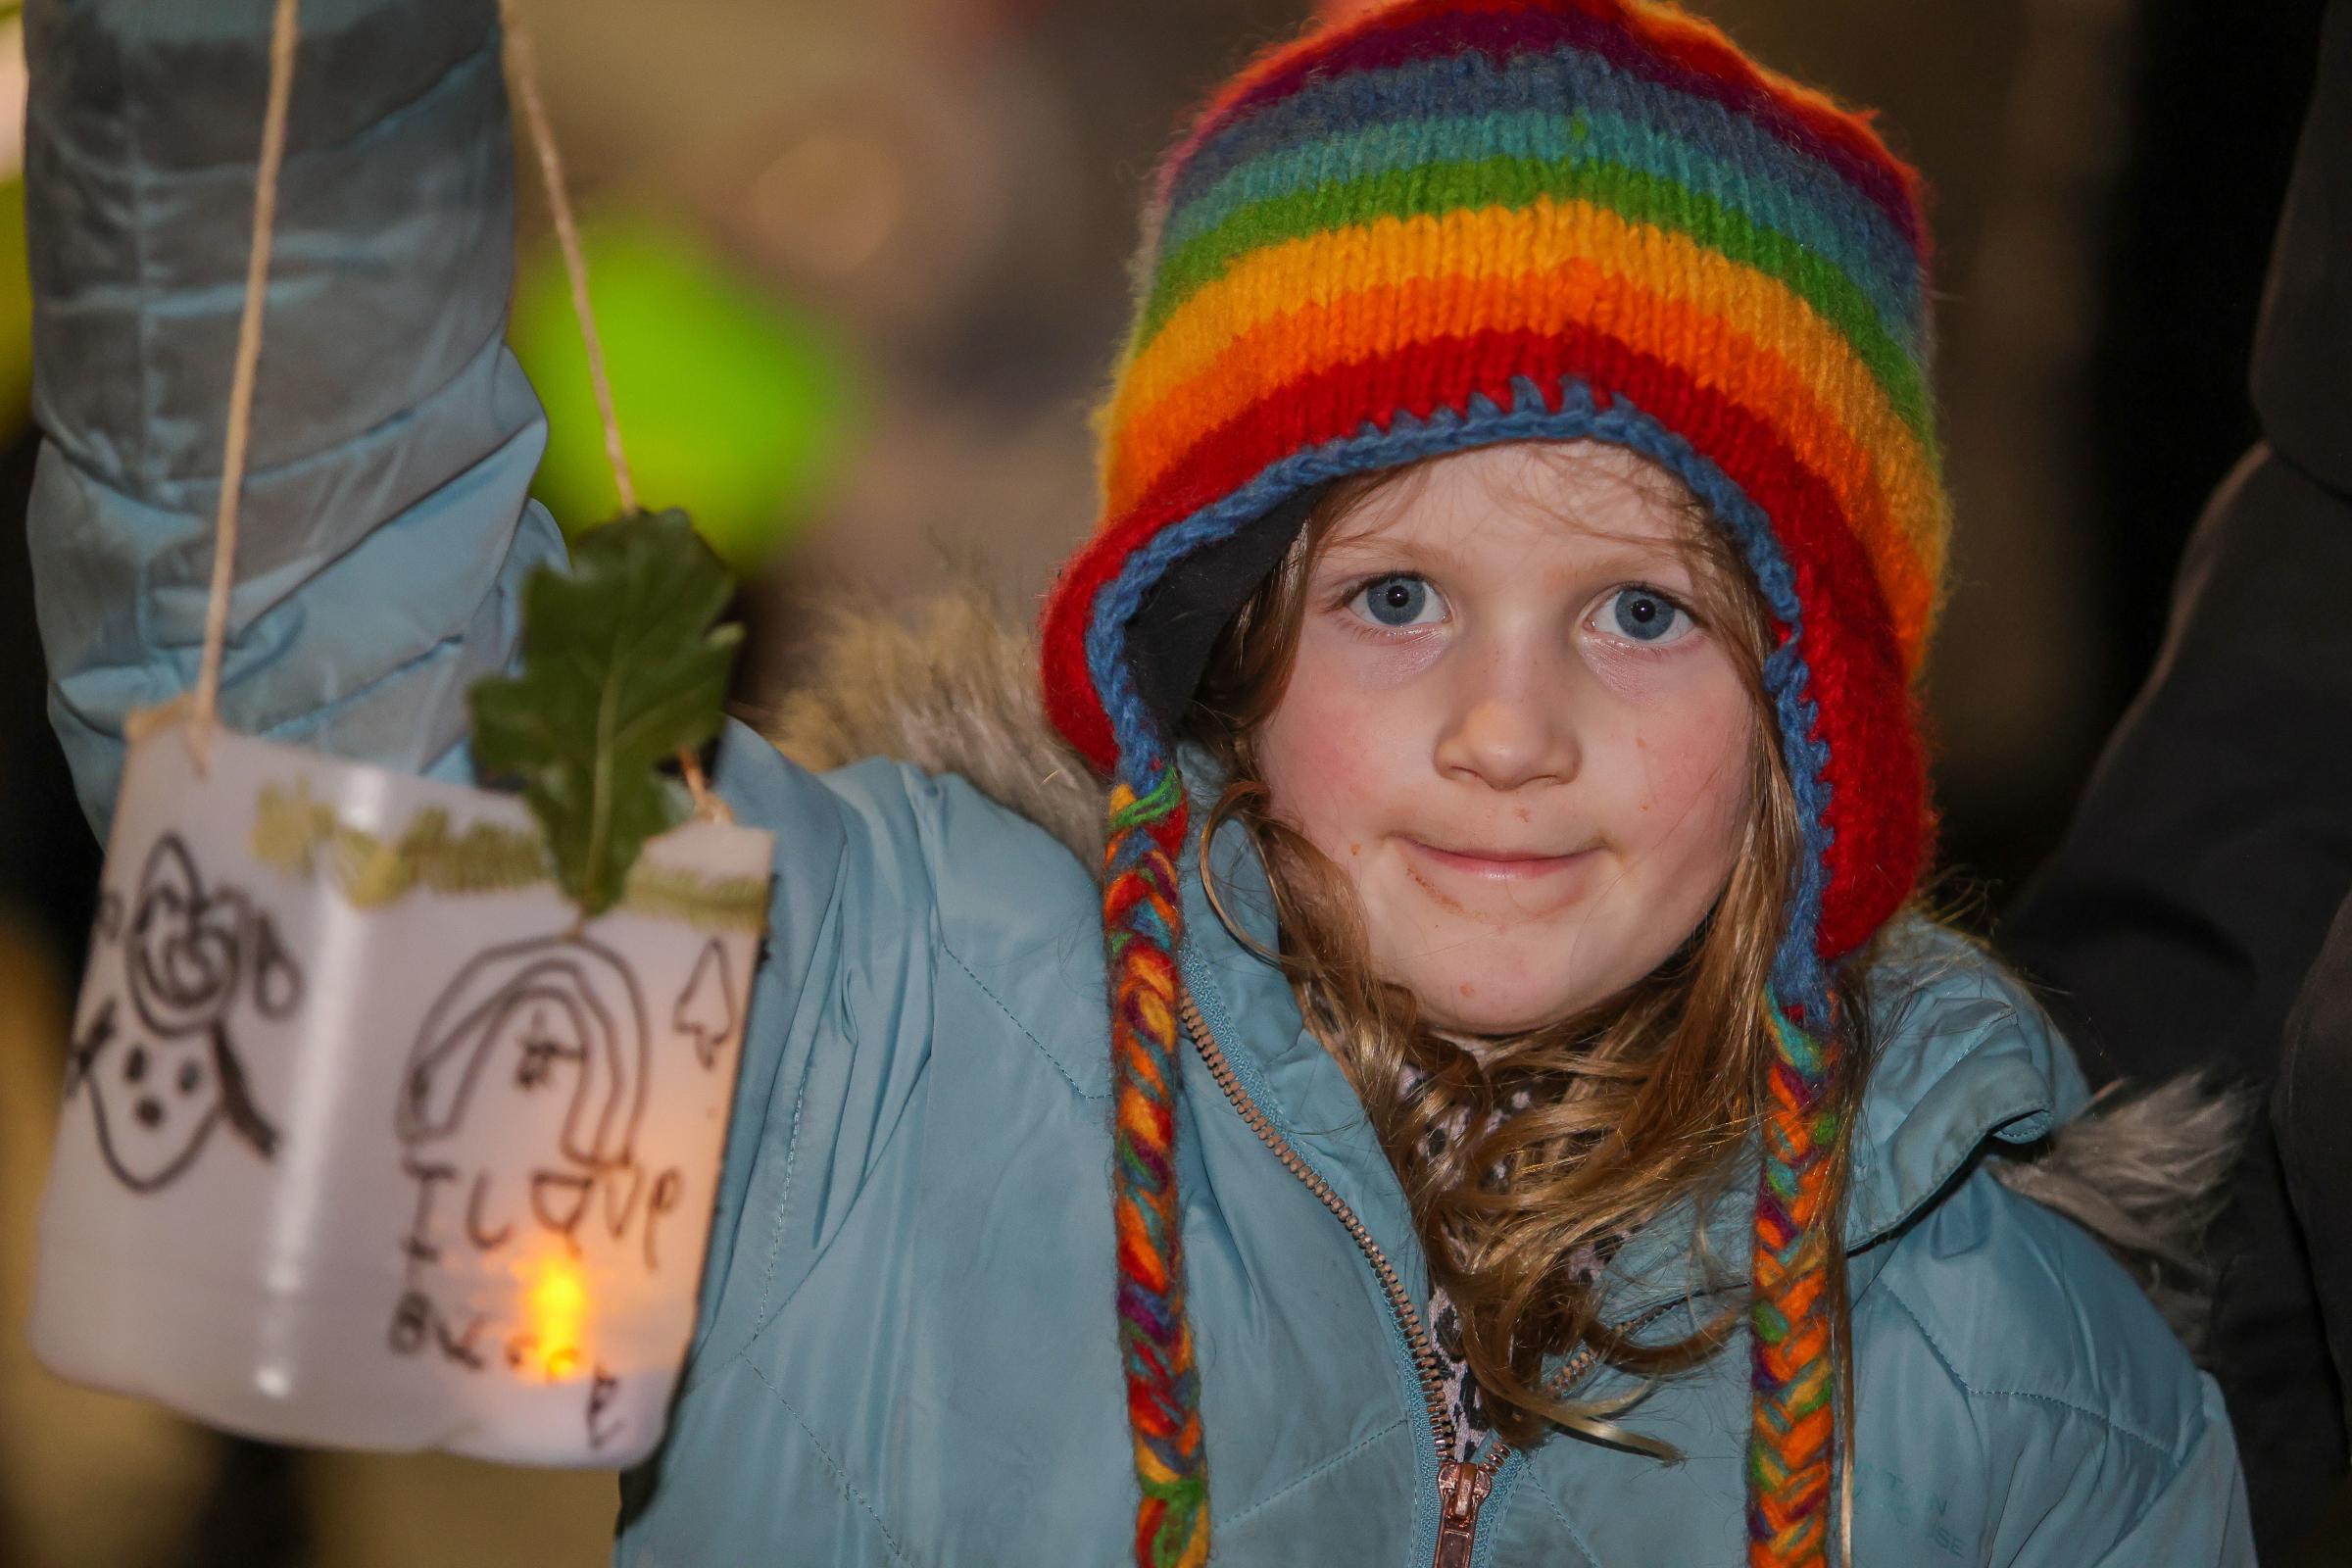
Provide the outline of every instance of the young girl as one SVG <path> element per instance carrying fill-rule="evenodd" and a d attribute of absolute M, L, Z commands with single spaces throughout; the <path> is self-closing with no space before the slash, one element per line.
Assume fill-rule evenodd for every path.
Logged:
<path fill-rule="evenodd" d="M 1215 98 L 1162 168 L 1149 210 L 1140 318 L 1103 418 L 1104 522 L 1057 581 L 1043 623 L 1044 708 L 1105 786 L 1075 820 L 1088 774 L 996 679 L 1001 646 L 858 649 L 791 715 L 801 754 L 895 752 L 818 775 L 737 724 L 717 749 L 716 787 L 781 847 L 692 1358 L 664 1451 L 626 1481 L 621 1562 L 1318 1564 L 2245 1563 L 2237 1460 L 2217 1396 L 2138 1289 L 2083 1230 L 1995 1177 L 2083 1105 L 2070 1054 L 1997 965 L 1908 912 L 1930 830 L 1912 690 L 1941 583 L 1946 525 L 1927 382 L 1926 244 L 1915 178 L 1855 116 L 1749 62 L 1709 26 L 1642 0 L 1408 0 L 1267 54 Z M 463 686 L 511 656 L 518 582 L 562 546 L 523 491 L 539 448 L 536 409 L 499 342 L 511 212 L 495 22 L 478 0 L 313 0 L 306 16 L 224 710 L 238 725 L 462 776 Z M 260 7 L 35 6 L 29 149 L 45 452 L 33 517 L 59 726 L 102 825 L 125 711 L 184 687 L 197 631 L 260 75 Z"/>

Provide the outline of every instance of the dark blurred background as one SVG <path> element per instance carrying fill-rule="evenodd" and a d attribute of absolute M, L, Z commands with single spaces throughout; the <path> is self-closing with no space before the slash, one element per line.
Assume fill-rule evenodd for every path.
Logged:
<path fill-rule="evenodd" d="M 587 229 L 621 414 L 648 501 L 689 506 L 750 578 L 742 607 L 754 640 L 739 695 L 756 703 L 789 680 L 815 615 L 846 592 L 896 600 L 974 576 L 1022 612 L 1093 514 L 1087 417 L 1125 323 L 1127 260 L 1146 172 L 1190 107 L 1255 48 L 1298 27 L 1308 0 L 526 0 Z M 2310 80 L 2322 0 L 1700 0 L 1699 8 L 1773 65 L 1882 111 L 1881 127 L 1933 185 L 1947 466 L 1959 515 L 1953 594 L 1931 675 L 1948 900 L 1984 923 L 2051 847 L 2101 741 L 2152 660 L 2180 544 L 2206 494 L 2254 435 L 2242 373 L 2266 255 Z M 23 1340 L 34 1210 L 97 856 L 48 729 L 21 519 L 30 469 L 21 186 L 0 186 L 0 1564 L 269 1568 L 600 1563 L 615 1502 L 611 1476 L 512 1471 L 431 1456 L 298 1455 L 214 1438 L 138 1404 L 57 1385 L 32 1365 Z M 552 441 L 541 491 L 567 523 L 607 515 L 613 503 L 540 213 L 529 212 L 514 336 L 550 408 Z M 0 119 L 21 119 L 23 70 L 12 24 L 0 52 Z M 2341 1515 L 2297 1561 L 2352 1562 Z"/>

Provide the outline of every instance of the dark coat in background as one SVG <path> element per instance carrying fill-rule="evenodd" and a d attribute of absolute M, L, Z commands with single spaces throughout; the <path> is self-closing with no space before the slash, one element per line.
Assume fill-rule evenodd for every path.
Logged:
<path fill-rule="evenodd" d="M 2047 986 L 2094 1079 L 2160 1080 L 2190 1067 L 2254 1082 L 2269 1092 L 2269 1116 L 2255 1128 L 2235 1200 L 2214 1235 L 2221 1273 L 2204 1353 L 2227 1394 L 2243 1453 L 2258 1541 L 2271 1561 L 2303 1537 L 2346 1473 L 2352 1334 L 2352 0 L 2334 0 L 2327 14 L 2314 91 L 2272 261 L 2249 380 L 2263 437 L 2214 496 L 2181 560 L 2167 641 L 2151 677 L 2110 741 L 2063 845 L 2024 893 L 2000 932 L 2000 947 Z"/>

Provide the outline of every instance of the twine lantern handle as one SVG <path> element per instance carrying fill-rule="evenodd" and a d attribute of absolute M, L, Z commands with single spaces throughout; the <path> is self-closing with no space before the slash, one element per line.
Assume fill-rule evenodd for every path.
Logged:
<path fill-rule="evenodd" d="M 530 36 L 512 0 L 498 0 L 511 84 L 528 126 L 568 282 L 572 307 L 583 340 L 586 362 L 603 428 L 606 452 L 624 517 L 635 515 L 641 508 L 623 445 L 588 284 L 587 268 L 564 178 L 561 156 L 538 85 L 536 55 Z M 690 748 L 681 748 L 676 756 L 699 819 L 731 823 L 731 810 L 708 786 L 700 761 Z"/>
<path fill-rule="evenodd" d="M 214 562 L 198 678 L 188 700 L 188 739 L 199 773 L 208 772 L 233 581 L 241 492 L 250 443 L 251 412 L 261 347 L 269 270 L 298 36 L 298 0 L 276 0 L 271 26 L 267 106 L 258 169 L 246 285 L 235 350 L 216 526 Z M 622 514 L 639 512 L 634 482 L 626 459 L 589 294 L 585 262 L 564 183 L 561 156 L 540 95 L 531 42 L 511 0 L 499 0 L 512 80 L 529 126 L 569 282 Z M 685 748 L 677 756 L 699 818 L 730 822 L 730 809 L 710 790 L 698 758 Z M 132 726 L 134 737 L 155 722 L 160 713 Z"/>
<path fill-rule="evenodd" d="M 282 164 L 296 49 L 298 0 L 276 0 L 271 28 L 267 105 L 258 169 L 246 285 L 235 350 L 217 514 L 214 561 L 198 677 L 188 702 L 187 738 L 198 773 L 209 773 L 212 737 L 218 722 L 218 697 L 233 579 L 241 489 L 248 456 L 252 406 L 260 350 L 279 174 Z"/>

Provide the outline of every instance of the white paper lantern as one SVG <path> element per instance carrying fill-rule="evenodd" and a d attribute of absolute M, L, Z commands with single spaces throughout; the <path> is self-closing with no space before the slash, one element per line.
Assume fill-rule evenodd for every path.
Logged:
<path fill-rule="evenodd" d="M 159 1400 L 208 1423 L 285 1443 L 386 1449 L 435 1448 L 511 1462 L 617 1466 L 642 1458 L 657 1442 L 690 1334 L 771 863 L 768 833 L 695 821 L 649 843 L 617 906 L 585 924 L 549 875 L 538 827 L 518 801 L 220 731 L 203 771 L 176 724 L 132 746 L 113 829 L 42 1222 L 31 1339 L 58 1375 Z"/>

